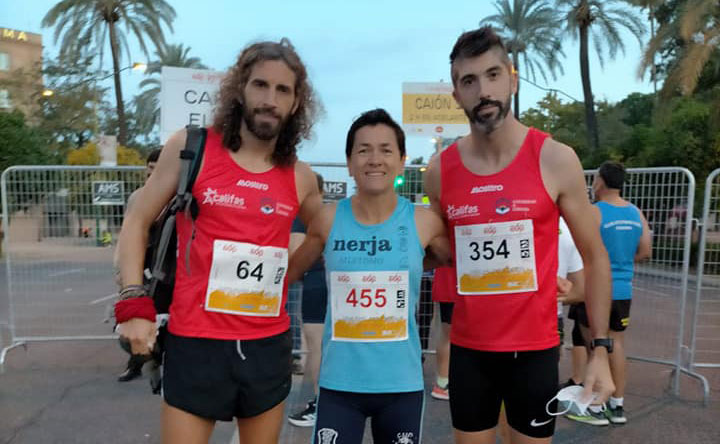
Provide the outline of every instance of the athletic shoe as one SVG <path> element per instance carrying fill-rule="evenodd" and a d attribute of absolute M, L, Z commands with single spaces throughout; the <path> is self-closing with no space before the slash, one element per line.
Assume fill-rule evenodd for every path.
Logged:
<path fill-rule="evenodd" d="M 288 421 L 293 425 L 300 427 L 314 427 L 316 420 L 316 400 L 314 399 L 309 401 L 305 409 L 299 412 L 292 414 L 288 416 Z"/>
<path fill-rule="evenodd" d="M 434 384 L 434 386 L 431 392 L 431 396 L 436 399 L 443 400 L 449 400 L 449 390 L 447 387 L 443 388 L 436 384 Z"/>
<path fill-rule="evenodd" d="M 120 382 L 127 382 L 142 376 L 142 372 L 141 367 L 134 367 L 128 366 L 125 371 L 118 376 L 117 380 Z"/>
<path fill-rule="evenodd" d="M 583 423 L 591 425 L 600 426 L 605 426 L 609 425 L 609 421 L 604 410 L 597 412 L 587 409 L 585 415 L 568 414 L 566 417 L 572 420 Z"/>
<path fill-rule="evenodd" d="M 127 363 L 126 370 L 118 376 L 117 380 L 120 382 L 127 382 L 142 376 L 142 368 L 145 363 L 149 358 L 149 356 L 141 355 L 131 355 Z"/>
<path fill-rule="evenodd" d="M 617 406 L 616 408 L 612 408 L 608 405 L 604 413 L 607 418 L 611 423 L 616 424 L 624 424 L 628 421 L 626 417 L 625 418 L 623 406 Z"/>

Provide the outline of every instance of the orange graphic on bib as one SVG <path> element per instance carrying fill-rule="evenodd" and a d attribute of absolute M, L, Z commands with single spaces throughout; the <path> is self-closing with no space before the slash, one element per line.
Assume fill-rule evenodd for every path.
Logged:
<path fill-rule="evenodd" d="M 336 321 L 333 327 L 335 338 L 354 339 L 387 339 L 402 338 L 407 335 L 407 323 L 405 319 L 400 318 L 380 316 L 379 318 L 372 318 L 356 321 L 345 319 Z"/>
<path fill-rule="evenodd" d="M 500 270 L 492 271 L 479 276 L 470 274 L 463 274 L 460 278 L 459 284 L 461 291 L 470 293 L 475 292 L 480 293 L 490 291 L 495 292 L 512 291 L 516 292 L 525 289 L 531 291 L 535 285 L 533 269 L 513 268 L 506 267 Z"/>
<path fill-rule="evenodd" d="M 278 312 L 281 299 L 280 295 L 262 292 L 246 293 L 230 293 L 220 290 L 215 290 L 210 293 L 207 302 L 207 306 L 212 309 L 236 312 L 249 312 L 260 315 L 273 315 Z"/>

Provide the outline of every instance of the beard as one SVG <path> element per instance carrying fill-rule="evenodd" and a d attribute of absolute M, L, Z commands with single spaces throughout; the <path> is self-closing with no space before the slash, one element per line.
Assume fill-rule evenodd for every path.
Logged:
<path fill-rule="evenodd" d="M 512 95 L 509 95 L 505 102 L 498 101 L 496 100 L 484 99 L 477 105 L 470 110 L 464 109 L 465 113 L 469 120 L 471 125 L 476 125 L 482 129 L 487 134 L 489 134 L 499 127 L 502 122 L 509 113 L 511 106 Z M 498 108 L 497 114 L 493 114 L 491 109 L 482 110 L 482 107 L 491 106 Z"/>
<path fill-rule="evenodd" d="M 288 118 L 284 118 L 276 113 L 271 109 L 265 108 L 257 108 L 251 109 L 243 108 L 243 119 L 249 131 L 257 138 L 264 141 L 269 141 L 277 137 L 284 127 Z M 268 115 L 276 118 L 278 120 L 275 124 L 265 121 L 259 122 L 255 119 L 257 115 Z"/>

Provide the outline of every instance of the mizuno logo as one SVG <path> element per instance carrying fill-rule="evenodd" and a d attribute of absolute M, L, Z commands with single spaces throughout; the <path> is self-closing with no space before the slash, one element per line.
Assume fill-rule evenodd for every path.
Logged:
<path fill-rule="evenodd" d="M 485 193 L 492 192 L 496 192 L 503 191 L 504 187 L 503 185 L 499 184 L 493 184 L 489 185 L 479 186 L 474 186 L 471 191 L 471 194 Z"/>
<path fill-rule="evenodd" d="M 237 186 L 244 187 L 252 188 L 264 191 L 266 191 L 269 189 L 269 185 L 264 183 L 248 180 L 239 179 L 236 183 Z"/>

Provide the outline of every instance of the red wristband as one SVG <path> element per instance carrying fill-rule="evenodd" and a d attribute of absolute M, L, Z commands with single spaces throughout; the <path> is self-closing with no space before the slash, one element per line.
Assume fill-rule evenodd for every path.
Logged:
<path fill-rule="evenodd" d="M 156 320 L 156 310 L 152 298 L 148 297 L 136 297 L 116 302 L 115 307 L 115 317 L 118 324 L 123 323 L 133 318 L 141 318 L 153 322 Z"/>

